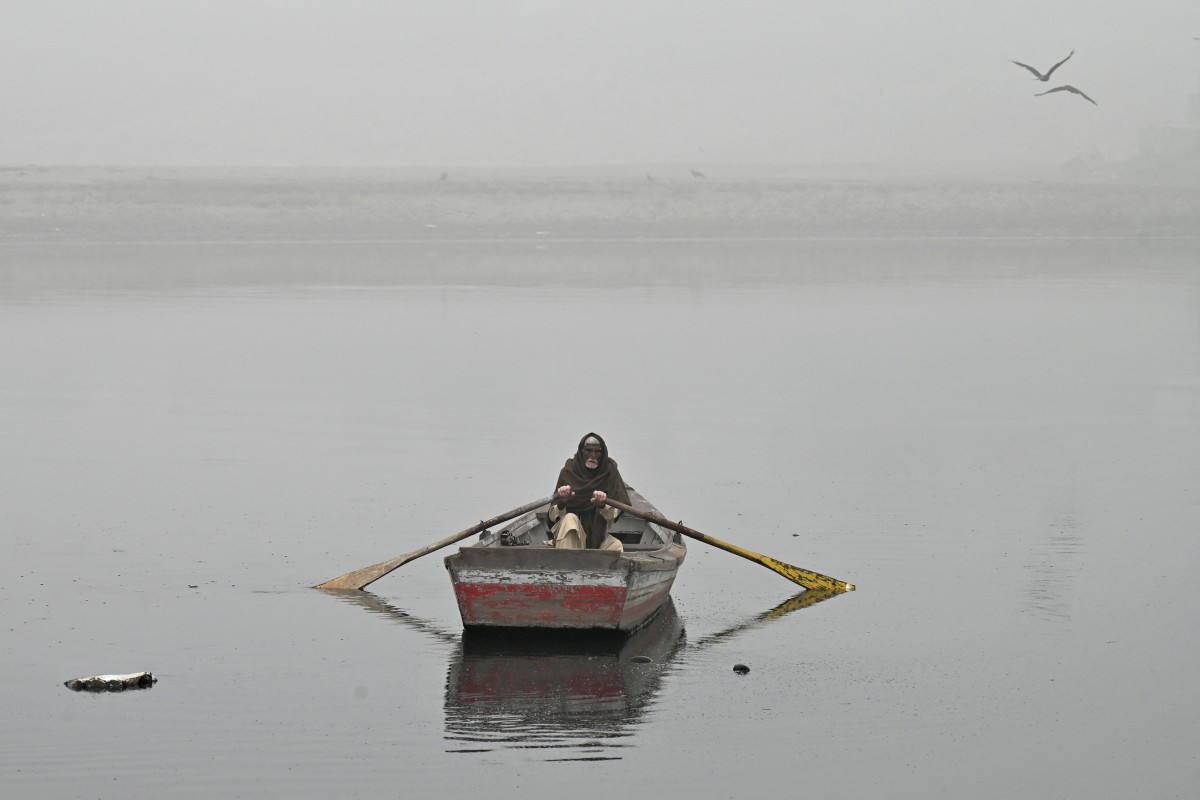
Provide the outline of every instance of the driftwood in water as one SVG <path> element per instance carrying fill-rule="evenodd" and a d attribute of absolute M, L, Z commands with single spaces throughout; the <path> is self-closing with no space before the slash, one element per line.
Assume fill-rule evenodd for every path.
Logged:
<path fill-rule="evenodd" d="M 149 688 L 158 680 L 149 672 L 139 672 L 130 674 L 110 674 L 71 679 L 64 682 L 66 687 L 75 691 L 90 691 L 94 692 L 117 691 L 124 691 L 128 689 Z"/>

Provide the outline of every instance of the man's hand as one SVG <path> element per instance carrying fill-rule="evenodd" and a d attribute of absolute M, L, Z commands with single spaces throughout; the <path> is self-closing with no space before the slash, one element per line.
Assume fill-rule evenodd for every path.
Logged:
<path fill-rule="evenodd" d="M 591 502 L 595 505 L 602 505 L 608 497 L 605 492 L 599 490 L 595 490 L 593 494 Z"/>
<path fill-rule="evenodd" d="M 559 501 L 564 501 L 570 498 L 574 493 L 570 485 L 563 485 L 556 490 L 556 495 Z"/>

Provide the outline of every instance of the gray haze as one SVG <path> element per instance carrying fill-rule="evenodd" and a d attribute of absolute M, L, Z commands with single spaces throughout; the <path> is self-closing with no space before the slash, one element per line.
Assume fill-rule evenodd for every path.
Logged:
<path fill-rule="evenodd" d="M 1183 121 L 1189 96 L 1200 85 L 1200 8 L 1193 0 L 1151 0 L 1139 3 L 1011 0 L 985 5 L 949 0 L 705 2 L 604 0 L 600 2 L 418 2 L 287 0 L 106 0 L 4 0 L 0 42 L 0 164 L 46 164 L 363 166 L 550 165 L 976 160 L 1062 160 L 1093 153 L 1113 160 L 1132 156 L 1145 127 Z M 1075 55 L 1048 84 L 1039 83 L 1010 59 L 1047 68 L 1074 48 Z M 1061 78 L 1096 98 L 1098 108 L 1066 93 L 1033 98 Z"/>

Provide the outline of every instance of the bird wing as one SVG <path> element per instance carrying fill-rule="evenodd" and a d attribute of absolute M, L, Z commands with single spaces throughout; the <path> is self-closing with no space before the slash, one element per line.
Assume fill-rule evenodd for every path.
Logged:
<path fill-rule="evenodd" d="M 1010 63 L 1013 63 L 1028 70 L 1040 80 L 1046 80 L 1044 79 L 1049 76 L 1043 76 L 1038 70 L 1031 66 L 1014 60 Z"/>
<path fill-rule="evenodd" d="M 1045 75 L 1044 80 L 1048 80 L 1055 70 L 1056 70 L 1074 55 L 1074 49 L 1068 55 L 1068 56 L 1063 59 L 1050 68 Z"/>
<path fill-rule="evenodd" d="M 1061 85 L 1040 93 L 1036 93 L 1035 96 L 1041 96 L 1057 92 L 1064 91 L 1079 95 L 1094 105 L 1099 105 L 1094 100 L 1081 90 L 1071 85 Z"/>
<path fill-rule="evenodd" d="M 1098 103 L 1085 93 L 1083 91 L 1076 88 L 1072 86 L 1067 86 L 1068 90 L 1082 97 L 1093 104 L 1098 106 Z"/>

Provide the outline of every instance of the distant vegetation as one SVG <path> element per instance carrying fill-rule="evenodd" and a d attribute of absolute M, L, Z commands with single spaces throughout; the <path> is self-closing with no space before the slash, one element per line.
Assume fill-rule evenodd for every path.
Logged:
<path fill-rule="evenodd" d="M 410 240 L 439 239 L 634 238 L 884 236 L 1195 235 L 1200 229 L 1200 190 L 1113 182 L 1030 181 L 773 179 L 723 177 L 710 168 L 706 180 L 637 173 L 627 179 L 538 178 L 430 174 L 429 180 L 385 172 L 157 170 L 12 167 L 0 169 L 0 237 L 9 242 L 88 241 Z"/>

